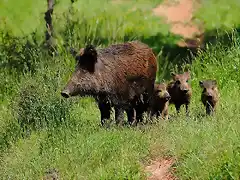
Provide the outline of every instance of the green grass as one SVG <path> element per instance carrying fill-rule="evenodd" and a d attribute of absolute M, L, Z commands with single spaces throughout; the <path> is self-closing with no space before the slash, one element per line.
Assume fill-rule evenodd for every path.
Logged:
<path fill-rule="evenodd" d="M 161 122 L 133 128 L 127 127 L 115 127 L 114 122 L 108 130 L 100 127 L 99 111 L 92 98 L 80 98 L 64 99 L 60 96 L 60 92 L 74 69 L 75 61 L 66 51 L 63 45 L 78 47 L 90 42 L 103 47 L 115 42 L 120 42 L 135 39 L 146 41 L 158 54 L 161 44 L 171 44 L 178 38 L 168 34 L 168 26 L 163 24 L 161 20 L 151 15 L 150 11 L 159 1 L 146 2 L 142 0 L 134 1 L 125 1 L 120 5 L 115 5 L 105 0 L 98 3 L 94 1 L 77 1 L 74 5 L 74 15 L 68 15 L 70 1 L 63 0 L 55 6 L 54 23 L 59 51 L 59 55 L 54 57 L 48 56 L 41 46 L 44 36 L 44 28 L 43 14 L 46 4 L 39 2 L 35 3 L 25 0 L 18 6 L 12 1 L 4 1 L 0 3 L 1 17 L 8 17 L 10 20 L 0 26 L 0 32 L 4 35 L 0 39 L 0 61 L 1 65 L 0 80 L 0 167 L 1 179 L 40 179 L 47 169 L 55 168 L 59 170 L 62 179 L 145 179 L 146 175 L 143 170 L 143 166 L 148 163 L 148 159 L 169 156 L 177 159 L 176 166 L 176 175 L 181 179 L 239 179 L 240 168 L 239 163 L 240 158 L 239 141 L 240 115 L 239 111 L 240 57 L 239 35 L 235 32 L 228 48 L 220 42 L 215 46 L 211 46 L 204 52 L 200 52 L 199 57 L 189 66 L 192 78 L 190 82 L 193 89 L 193 97 L 190 109 L 190 117 L 186 119 L 183 108 L 180 116 L 176 117 L 174 107 L 170 105 L 170 113 L 173 121 Z M 226 27 L 230 29 L 238 26 L 236 10 L 233 5 L 235 0 L 227 3 L 232 9 L 222 22 L 209 11 L 215 8 L 222 17 L 226 12 L 225 3 L 221 1 L 214 6 L 214 1 L 209 2 L 211 9 L 206 8 L 208 4 L 204 0 L 204 6 L 196 16 L 205 20 L 208 30 Z M 215 117 L 204 117 L 204 108 L 200 101 L 201 90 L 198 84 L 199 80 L 213 78 L 218 81 L 220 93 L 220 102 Z M 160 64 L 167 65 L 160 69 L 158 80 L 175 68 L 173 63 L 159 58 Z M 29 6 L 23 14 L 16 7 L 22 7 Z M 131 11 L 133 4 L 140 9 L 136 11 Z M 34 21 L 35 17 L 39 17 L 40 21 Z M 185 65 L 176 69 L 184 69 Z M 32 10 L 35 14 L 30 17 Z M 73 20 L 67 22 L 65 18 Z M 25 19 L 23 23 L 18 19 Z M 31 24 L 28 29 L 27 24 Z"/>
<path fill-rule="evenodd" d="M 207 31 L 210 31 L 215 29 L 224 30 L 230 30 L 233 28 L 239 27 L 240 21 L 237 17 L 239 6 L 240 8 L 240 2 L 237 0 L 226 1 L 222 0 L 214 0 L 208 1 L 202 0 L 202 5 L 200 9 L 198 11 L 195 16 L 198 18 L 203 22 L 204 22 L 204 26 Z"/>

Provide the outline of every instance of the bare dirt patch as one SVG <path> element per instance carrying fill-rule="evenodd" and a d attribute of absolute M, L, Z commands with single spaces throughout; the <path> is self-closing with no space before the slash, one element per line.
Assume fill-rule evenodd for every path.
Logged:
<path fill-rule="evenodd" d="M 122 0 L 112 0 L 111 3 L 116 4 L 117 4 L 117 5 L 122 3 Z"/>
<path fill-rule="evenodd" d="M 177 178 L 173 176 L 173 175 L 170 169 L 173 164 L 175 161 L 171 158 L 166 158 L 159 160 L 151 161 L 150 165 L 149 165 L 145 167 L 145 171 L 147 174 L 151 174 L 147 177 L 147 180 L 176 180 Z"/>
<path fill-rule="evenodd" d="M 153 10 L 154 15 L 163 17 L 165 19 L 166 23 L 170 24 L 171 28 L 170 31 L 174 34 L 182 36 L 184 38 L 178 44 L 179 46 L 198 47 L 200 46 L 203 40 L 203 32 L 204 32 L 201 26 L 196 24 L 193 19 L 194 12 L 200 7 L 200 3 L 197 2 L 199 1 L 189 0 L 177 0 L 173 1 L 169 0 L 167 0 L 155 8 Z"/>

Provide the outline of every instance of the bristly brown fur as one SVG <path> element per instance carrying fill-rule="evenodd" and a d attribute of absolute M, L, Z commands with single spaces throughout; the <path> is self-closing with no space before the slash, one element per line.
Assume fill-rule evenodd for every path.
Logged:
<path fill-rule="evenodd" d="M 168 111 L 169 101 L 171 98 L 170 94 L 168 93 L 166 84 L 164 83 L 155 83 L 154 89 L 154 93 L 150 101 L 149 109 L 150 111 L 151 116 L 157 115 L 156 116 L 157 118 L 161 117 L 163 119 L 167 120 L 168 118 Z"/>
<path fill-rule="evenodd" d="M 156 58 L 151 48 L 147 45 L 139 41 L 133 41 L 120 44 L 115 44 L 103 49 L 96 49 L 90 46 L 84 48 L 84 52 L 76 55 L 77 62 L 76 69 L 62 93 L 63 97 L 80 95 L 83 96 L 88 95 L 93 96 L 99 102 L 101 102 L 101 106 L 105 106 L 105 102 L 110 102 L 113 107 L 115 107 L 116 112 L 115 113 L 117 122 L 123 119 L 123 115 L 122 111 L 129 109 L 132 100 L 144 92 L 152 93 L 156 75 L 157 65 Z M 106 119 L 104 116 L 100 119 Z M 107 117 L 110 114 L 106 113 Z"/>
<path fill-rule="evenodd" d="M 186 114 L 190 113 L 189 112 L 189 110 L 188 110 L 192 94 L 192 90 L 190 85 L 187 81 L 191 78 L 190 73 L 191 72 L 185 72 L 182 74 L 175 74 L 173 73 L 171 74 L 173 79 L 168 85 L 167 89 L 171 97 L 170 102 L 170 104 L 174 104 L 177 111 L 179 114 L 180 108 L 183 104 L 185 104 L 186 108 Z"/>
<path fill-rule="evenodd" d="M 150 98 L 148 99 L 146 98 L 147 94 L 145 93 L 141 95 L 141 98 L 135 99 L 134 104 L 131 106 L 136 109 L 136 113 L 133 119 L 138 123 L 139 121 L 142 122 L 143 120 L 143 114 L 146 112 L 150 117 L 151 118 L 156 115 L 158 119 L 160 117 L 167 120 L 168 118 L 168 108 L 170 96 L 166 89 L 167 87 L 165 83 L 155 83 L 154 86 L 154 90 L 152 94 L 148 94 L 148 95 Z"/>
<path fill-rule="evenodd" d="M 206 109 L 206 114 L 210 115 L 214 113 L 216 108 L 216 106 L 219 100 L 219 93 L 217 85 L 217 81 L 215 80 L 207 79 L 209 80 L 205 80 L 199 81 L 200 88 L 201 87 L 203 90 L 201 96 L 201 100 Z"/>

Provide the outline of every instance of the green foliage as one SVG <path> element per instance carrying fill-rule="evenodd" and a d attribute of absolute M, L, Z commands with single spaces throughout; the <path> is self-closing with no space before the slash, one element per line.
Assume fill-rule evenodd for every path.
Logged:
<path fill-rule="evenodd" d="M 36 131 L 43 129 L 49 129 L 58 127 L 67 124 L 70 114 L 71 101 L 66 101 L 60 97 L 59 89 L 60 84 L 62 80 L 58 73 L 61 71 L 54 71 L 50 68 L 38 67 L 39 69 L 34 73 L 36 75 L 26 74 L 19 84 L 12 84 L 11 89 L 15 92 L 11 94 L 6 93 L 5 95 L 10 98 L 10 102 L 5 101 L 5 106 L 11 109 L 11 111 L 6 111 L 12 115 L 10 119 L 6 118 L 6 114 L 4 113 L 0 117 L 1 119 L 0 124 L 3 128 L 0 133 L 2 137 L 0 144 L 2 151 L 5 146 L 9 146 L 12 142 L 16 140 L 22 136 L 29 136 L 31 131 Z M 66 70 L 62 68 L 62 72 L 66 72 Z M 1 112 L 4 112 L 4 109 L 3 108 Z M 41 65 L 44 65 L 43 61 Z M 12 98 L 11 95 L 15 95 Z M 3 103 L 4 106 L 4 100 Z"/>
<path fill-rule="evenodd" d="M 235 46 L 226 50 L 220 47 L 220 44 L 217 48 L 210 49 L 207 53 L 203 53 L 193 65 L 192 72 L 193 78 L 191 82 L 192 83 L 195 96 L 192 105 L 192 117 L 186 122 L 180 118 L 180 122 L 173 123 L 165 129 L 159 136 L 166 138 L 162 142 L 162 144 L 167 144 L 170 152 L 175 156 L 180 158 L 179 162 L 177 165 L 177 175 L 183 179 L 195 178 L 204 179 L 212 178 L 213 179 L 238 179 L 238 165 L 234 164 L 237 153 L 239 137 L 238 129 L 239 127 L 239 113 L 237 113 L 239 108 L 238 97 L 239 85 L 239 72 L 238 70 L 240 66 L 238 59 L 240 55 L 238 45 Z M 205 79 L 212 78 L 217 80 L 218 82 L 220 93 L 220 103 L 218 107 L 216 116 L 211 118 L 202 117 L 204 109 L 200 101 L 200 96 L 201 90 L 198 84 L 199 80 Z M 154 129 L 155 133 L 158 130 Z"/>
<path fill-rule="evenodd" d="M 37 43 L 37 40 L 35 39 L 35 35 L 33 32 L 31 40 L 26 38 L 27 37 L 21 38 L 19 38 L 13 37 L 7 34 L 2 34 L 2 41 L 0 47 L 1 52 L 0 56 L 1 62 L 0 66 L 5 69 L 11 72 L 26 72 L 30 71 L 34 72 L 36 68 L 38 61 L 40 55 L 41 55 L 40 51 L 40 47 Z"/>
<path fill-rule="evenodd" d="M 201 1 L 201 3 L 202 3 L 200 8 L 197 12 L 195 16 L 202 22 L 204 22 L 204 27 L 205 27 L 207 31 L 217 29 L 224 31 L 227 30 L 232 30 L 230 29 L 239 27 L 240 23 L 240 22 L 239 18 L 236 18 L 239 11 L 240 5 L 240 1 L 236 0 L 224 1 L 226 0 L 212 0 L 210 1 Z"/>
<path fill-rule="evenodd" d="M 169 27 L 165 24 L 163 24 L 160 18 L 153 16 L 151 11 L 154 6 L 151 2 L 140 1 L 136 2 L 128 1 L 119 2 L 109 1 L 76 1 L 72 6 L 72 8 L 69 8 L 70 13 L 66 13 L 69 12 L 59 4 L 59 6 L 56 6 L 56 11 L 55 18 L 57 19 L 54 24 L 54 26 L 57 30 L 58 37 L 60 43 L 78 47 L 83 45 L 87 43 L 93 43 L 97 45 L 105 45 L 117 42 L 142 38 L 146 38 L 150 36 L 155 36 L 159 33 L 166 37 L 160 40 L 164 41 L 168 39 L 170 43 L 170 38 L 168 38 L 168 31 Z M 67 24 L 60 23 L 58 21 L 65 22 Z"/>
<path fill-rule="evenodd" d="M 4 0 L 0 2 L 0 10 L 1 8 L 0 17 L 1 17 L 0 22 L 0 31 L 6 32 L 14 36 L 15 36 L 19 37 L 28 35 L 34 31 L 38 31 L 39 32 L 39 36 L 42 36 L 44 28 L 44 24 L 43 17 L 44 13 L 47 8 L 46 1 L 37 0 L 37 1 L 26 0 L 22 1 L 6 0 Z M 1 38 L 0 41 L 1 43 Z"/>
<path fill-rule="evenodd" d="M 31 134 L 28 139 L 20 139 L 7 151 L 3 153 L 1 162 L 2 168 L 0 172 L 3 178 L 10 178 L 19 179 L 30 178 L 34 179 L 42 177 L 46 169 L 53 168 L 57 168 L 64 179 L 78 178 L 89 179 L 114 179 L 118 178 L 135 179 L 140 179 L 145 177 L 140 166 L 148 156 L 155 152 L 155 155 L 163 156 L 168 155 L 176 157 L 178 160 L 176 164 L 176 175 L 182 179 L 196 178 L 201 179 L 238 179 L 239 169 L 236 159 L 238 159 L 239 150 L 238 144 L 240 135 L 238 130 L 240 125 L 238 120 L 240 117 L 238 112 L 240 107 L 238 102 L 239 96 L 239 74 L 240 62 L 239 64 L 240 51 L 239 44 L 236 42 L 229 48 L 222 47 L 220 43 L 215 47 L 209 48 L 206 52 L 202 52 L 199 56 L 193 63 L 190 70 L 192 77 L 191 84 L 193 88 L 193 99 L 190 108 L 190 117 L 186 119 L 183 109 L 180 116 L 176 117 L 174 107 L 170 105 L 170 114 L 173 121 L 164 122 L 162 121 L 155 124 L 136 128 L 118 128 L 104 129 L 99 126 L 99 112 L 95 103 L 90 99 L 82 99 L 72 104 L 68 117 L 64 126 L 48 126 L 44 130 Z M 40 72 L 35 78 L 39 80 L 34 83 L 37 88 L 39 84 L 46 84 L 52 91 L 47 91 L 43 88 L 37 90 L 36 94 L 46 101 L 42 106 L 60 103 L 59 94 L 51 95 L 55 97 L 46 96 L 46 94 L 53 94 L 58 92 L 66 80 L 70 71 L 64 68 L 68 63 L 64 62 L 65 66 L 59 65 L 62 60 L 56 60 L 55 67 L 47 68 L 44 72 L 49 79 L 44 82 L 40 83 L 40 79 L 44 74 Z M 218 105 L 216 114 L 213 118 L 205 116 L 204 108 L 200 101 L 201 89 L 198 84 L 199 80 L 207 78 L 215 78 L 218 82 L 220 93 L 220 104 Z M 51 120 L 58 120 L 61 114 L 60 110 L 46 108 L 48 114 L 58 114 L 57 118 Z M 52 69 L 58 69 L 62 77 L 56 78 L 57 73 L 52 71 Z M 23 89 L 28 89 L 31 93 L 31 89 L 27 88 L 26 84 L 22 84 Z M 33 106 L 37 108 L 39 102 L 35 100 Z M 43 119 L 44 115 L 39 116 L 35 111 L 36 117 Z M 26 78 L 26 83 L 31 84 L 29 78 Z M 30 117 L 34 115 L 34 110 L 29 113 Z M 66 101 L 59 106 L 66 106 Z M 69 110 L 65 108 L 64 112 L 68 112 Z"/>
<path fill-rule="evenodd" d="M 151 9 L 158 4 L 160 0 L 148 1 L 141 0 L 129 1 L 111 1 L 107 0 L 95 1 L 76 1 L 72 6 L 69 0 L 56 1 L 53 19 L 56 40 L 59 52 L 57 56 L 50 57 L 43 48 L 45 25 L 43 12 L 47 9 L 45 1 L 33 1 L 26 0 L 17 2 L 4 0 L 0 2 L 0 30 L 1 34 L 0 43 L 0 102 L 0 173 L 2 179 L 40 179 L 46 170 L 52 168 L 58 169 L 62 179 L 144 179 L 146 175 L 141 168 L 149 157 L 170 155 L 177 158 L 176 169 L 176 175 L 181 179 L 239 179 L 239 119 L 239 110 L 240 56 L 239 35 L 235 32 L 228 46 L 220 42 L 214 47 L 210 46 L 204 51 L 200 52 L 198 57 L 191 65 L 185 64 L 179 67 L 175 67 L 175 62 L 162 58 L 161 54 L 162 44 L 166 44 L 171 47 L 178 38 L 168 32 L 169 27 L 162 23 L 162 19 L 152 16 Z M 186 118 L 183 112 L 177 117 L 173 106 L 170 106 L 170 114 L 172 121 L 163 122 L 131 128 L 111 125 L 110 129 L 105 129 L 99 126 L 100 122 L 99 111 L 92 98 L 78 98 L 64 99 L 60 96 L 60 92 L 68 80 L 74 68 L 75 60 L 69 55 L 68 48 L 73 47 L 78 48 L 88 43 L 103 46 L 122 41 L 138 39 L 150 45 L 159 56 L 159 70 L 157 80 L 162 81 L 170 71 L 174 70 L 178 72 L 187 67 L 191 70 L 191 83 L 193 90 L 193 97 L 190 108 L 190 117 Z M 223 28 L 223 32 L 239 25 L 236 12 L 239 3 L 234 0 L 227 2 L 213 0 L 205 2 L 196 17 L 204 20 L 207 29 L 212 31 L 216 28 Z M 212 78 L 217 80 L 220 92 L 220 103 L 217 108 L 217 114 L 212 117 L 205 116 L 204 108 L 200 101 L 201 89 L 199 85 L 199 80 Z M 216 11 L 217 15 L 212 14 Z"/>
<path fill-rule="evenodd" d="M 69 119 L 69 103 L 63 100 L 58 96 L 51 92 L 44 86 L 44 82 L 30 82 L 34 80 L 31 80 L 24 83 L 19 91 L 19 95 L 18 95 L 14 109 L 14 112 L 16 112 L 16 118 L 20 124 L 21 128 L 26 128 L 29 126 L 34 129 L 38 129 L 49 126 L 49 124 L 53 124 L 58 125 L 63 122 Z"/>

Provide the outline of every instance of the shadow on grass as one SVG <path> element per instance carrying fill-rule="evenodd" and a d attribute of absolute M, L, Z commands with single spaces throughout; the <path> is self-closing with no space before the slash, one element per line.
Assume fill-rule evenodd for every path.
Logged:
<path fill-rule="evenodd" d="M 149 37 L 145 38 L 144 37 L 140 38 L 142 42 L 147 44 L 152 47 L 155 53 L 158 57 L 158 64 L 157 81 L 162 80 L 168 80 L 171 78 L 170 73 L 172 71 L 183 71 L 186 67 L 187 64 L 190 65 L 198 55 L 199 50 L 203 51 L 207 51 L 207 45 L 216 45 L 220 43 L 222 46 L 227 47 L 231 45 L 236 40 L 236 36 L 238 39 L 240 35 L 240 27 L 230 32 L 214 29 L 216 30 L 209 31 L 204 33 L 204 37 L 200 48 L 196 47 L 181 47 L 176 44 L 178 37 L 171 34 L 168 37 L 164 36 L 160 33 L 154 36 Z"/>

